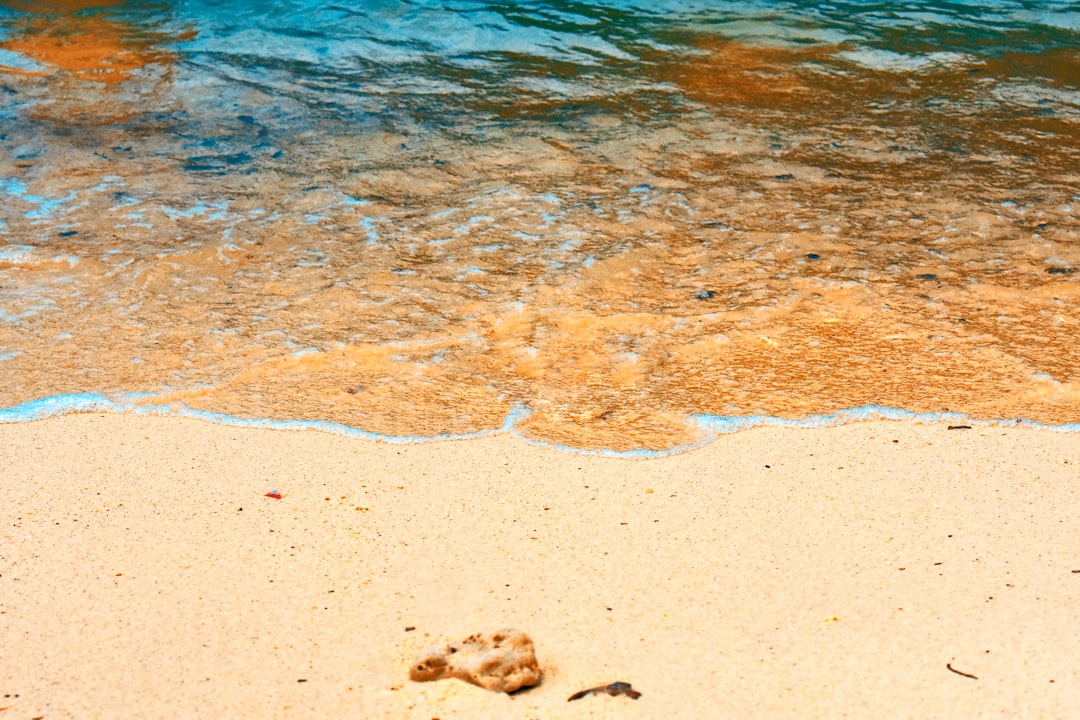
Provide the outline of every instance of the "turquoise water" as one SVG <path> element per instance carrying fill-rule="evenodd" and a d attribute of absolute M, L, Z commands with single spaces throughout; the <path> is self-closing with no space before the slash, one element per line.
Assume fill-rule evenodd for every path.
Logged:
<path fill-rule="evenodd" d="M 334 424 L 383 437 L 463 436 L 507 429 L 542 443 L 618 451 L 686 447 L 743 418 L 806 419 L 867 406 L 1064 426 L 1080 420 L 1077 269 L 1080 263 L 1080 9 L 1067 2 L 914 3 L 496 2 L 256 2 L 0 1 L 0 407 L 19 408 L 49 397 L 94 396 L 168 412 Z"/>

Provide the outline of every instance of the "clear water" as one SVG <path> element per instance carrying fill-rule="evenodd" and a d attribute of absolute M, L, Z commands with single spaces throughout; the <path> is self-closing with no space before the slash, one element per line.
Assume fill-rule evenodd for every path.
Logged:
<path fill-rule="evenodd" d="M 267 2 L 0 1 L 0 408 L 86 392 L 172 411 L 332 423 L 391 436 L 462 435 L 513 426 L 528 439 L 574 447 L 659 450 L 692 443 L 705 432 L 698 416 L 804 418 L 866 405 L 1064 424 L 1080 421 L 1080 12 L 1074 2 L 560 2 Z"/>

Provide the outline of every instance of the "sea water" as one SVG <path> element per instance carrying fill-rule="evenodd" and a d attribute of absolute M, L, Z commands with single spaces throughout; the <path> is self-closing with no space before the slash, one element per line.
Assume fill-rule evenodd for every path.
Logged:
<path fill-rule="evenodd" d="M 1069 425 L 1080 413 L 1080 8 L 1062 0 L 743 2 L 703 0 L 420 0 L 227 2 L 223 0 L 10 0 L 0 3 L 0 405 L 10 420 L 70 409 L 131 408 L 240 421 L 300 423 L 382 437 L 446 437 L 510 429 L 531 440 L 578 448 L 663 451 L 759 421 L 813 423 L 868 414 L 955 413 L 964 418 Z"/>

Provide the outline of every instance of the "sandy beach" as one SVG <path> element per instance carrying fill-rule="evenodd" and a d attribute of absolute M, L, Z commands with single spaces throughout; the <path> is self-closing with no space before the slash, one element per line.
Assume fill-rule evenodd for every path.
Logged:
<path fill-rule="evenodd" d="M 362 441 L 328 434 L 233 428 L 190 419 L 82 413 L 0 428 L 0 718 L 232 718 L 1067 718 L 1080 701 L 1080 448 L 1075 435 L 1039 429 L 874 422 L 811 430 L 760 428 L 722 437 L 702 449 L 662 459 L 630 460 L 561 453 L 507 436 L 406 446 Z M 517 627 L 531 635 L 544 674 L 540 684 L 511 697 L 457 681 L 409 682 L 409 664 L 422 647 L 504 627 Z M 618 680 L 632 683 L 641 698 L 593 696 L 567 703 L 573 692 Z"/>

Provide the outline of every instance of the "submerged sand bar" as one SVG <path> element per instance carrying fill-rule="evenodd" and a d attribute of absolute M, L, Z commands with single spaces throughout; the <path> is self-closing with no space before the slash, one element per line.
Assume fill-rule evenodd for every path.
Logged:
<path fill-rule="evenodd" d="M 234 428 L 181 418 L 80 414 L 0 427 L 0 717 L 35 717 L 680 718 L 725 717 L 1068 717 L 1080 699 L 1080 444 L 1074 434 L 1020 427 L 949 430 L 945 424 L 870 422 L 825 429 L 760 428 L 726 436 L 695 452 L 644 461 L 576 455 L 535 447 L 507 436 L 407 446 L 361 441 L 327 434 Z M 409 661 L 426 645 L 500 627 L 520 627 L 532 636 L 545 677 L 534 689 L 508 697 L 455 681 L 409 683 Z M 640 699 L 597 695 L 567 704 L 571 693 L 618 680 L 632 683 Z"/>

